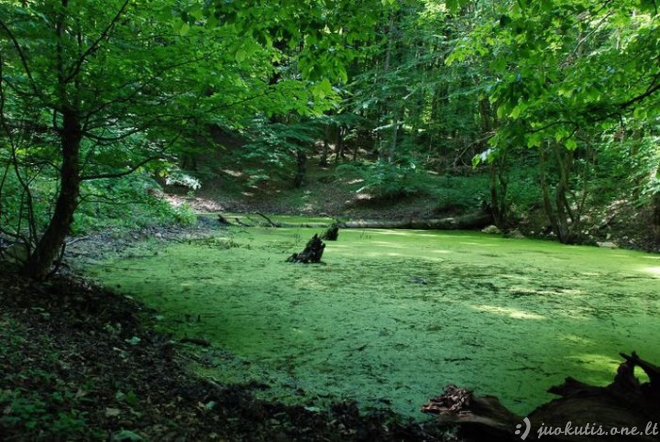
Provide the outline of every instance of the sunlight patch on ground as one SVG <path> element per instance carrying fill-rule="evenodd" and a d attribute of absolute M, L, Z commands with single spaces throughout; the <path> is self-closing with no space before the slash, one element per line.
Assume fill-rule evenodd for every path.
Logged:
<path fill-rule="evenodd" d="M 647 267 L 643 268 L 643 270 L 648 273 L 651 273 L 653 276 L 660 277 L 660 267 Z"/>
<path fill-rule="evenodd" d="M 472 308 L 478 311 L 491 313 L 493 314 L 507 316 L 514 319 L 524 319 L 541 320 L 545 320 L 546 318 L 540 315 L 535 314 L 511 308 L 507 308 L 498 306 L 488 305 L 473 305 Z"/>
<path fill-rule="evenodd" d="M 483 243 L 473 242 L 462 241 L 461 244 L 463 245 L 467 245 L 477 247 L 481 247 L 479 248 L 486 247 L 496 247 L 496 244 Z"/>
<path fill-rule="evenodd" d="M 592 385 L 605 386 L 613 382 L 613 377 L 610 379 L 603 379 L 600 374 L 607 371 L 615 373 L 619 364 L 622 362 L 622 358 L 615 358 L 601 354 L 584 353 L 569 357 L 571 359 L 582 366 L 584 373 L 582 378 L 578 380 Z"/>
<path fill-rule="evenodd" d="M 407 247 L 403 244 L 398 244 L 390 242 L 380 241 L 374 241 L 372 244 L 379 247 L 384 247 L 398 249 L 404 249 Z"/>
<path fill-rule="evenodd" d="M 378 229 L 377 232 L 378 233 L 382 235 L 393 236 L 410 236 L 415 234 L 415 231 L 408 230 L 402 229 L 394 230 L 390 230 Z"/>
<path fill-rule="evenodd" d="M 593 345 L 594 343 L 593 341 L 583 336 L 573 334 L 569 334 L 567 335 L 562 337 L 561 339 L 565 341 L 577 344 L 588 345 Z"/>

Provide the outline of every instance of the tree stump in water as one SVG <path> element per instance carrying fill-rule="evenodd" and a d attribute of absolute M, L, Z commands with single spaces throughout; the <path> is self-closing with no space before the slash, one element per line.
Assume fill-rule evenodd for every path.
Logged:
<path fill-rule="evenodd" d="M 338 239 L 338 235 L 339 227 L 337 223 L 333 223 L 326 231 L 326 232 L 322 234 L 321 239 L 329 241 L 335 241 Z"/>
<path fill-rule="evenodd" d="M 320 263 L 325 247 L 325 245 L 316 233 L 308 242 L 304 250 L 300 253 L 295 253 L 286 260 L 287 262 L 302 263 L 306 264 L 311 263 Z"/>

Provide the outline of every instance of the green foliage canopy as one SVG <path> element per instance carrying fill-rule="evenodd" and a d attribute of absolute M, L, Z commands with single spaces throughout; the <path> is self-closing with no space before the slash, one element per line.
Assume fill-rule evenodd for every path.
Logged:
<path fill-rule="evenodd" d="M 494 15 L 460 42 L 448 62 L 468 62 L 477 58 L 486 62 L 491 79 L 488 86 L 490 99 L 496 109 L 501 125 L 491 144 L 500 148 L 509 143 L 537 148 L 544 142 L 552 140 L 574 150 L 579 142 L 576 136 L 581 129 L 608 129 L 630 118 L 643 118 L 658 115 L 657 93 L 660 89 L 660 72 L 657 61 L 660 50 L 657 37 L 658 15 L 651 3 L 627 0 L 605 2 L 550 0 L 541 2 L 512 1 L 502 2 Z"/>
<path fill-rule="evenodd" d="M 70 227 L 79 201 L 81 182 L 120 177 L 162 162 L 191 142 L 191 135 L 210 124 L 238 125 L 257 114 L 318 113 L 331 105 L 335 96 L 330 81 L 345 78 L 343 63 L 350 59 L 352 51 L 346 42 L 368 37 L 370 7 L 345 22 L 351 27 L 340 26 L 337 13 L 358 13 L 357 3 L 340 0 L 333 2 L 285 2 L 281 5 L 265 2 L 181 2 L 130 0 L 62 0 L 58 2 L 44 1 L 0 2 L 0 125 L 3 134 L 2 155 L 5 176 L 12 172 L 23 189 L 22 203 L 27 213 L 34 213 L 34 198 L 30 187 L 34 173 L 45 173 L 59 182 L 51 218 L 40 240 L 41 228 L 31 221 L 27 240 L 30 272 L 43 276 Z M 20 226 L 4 228 L 6 233 L 21 237 Z"/>

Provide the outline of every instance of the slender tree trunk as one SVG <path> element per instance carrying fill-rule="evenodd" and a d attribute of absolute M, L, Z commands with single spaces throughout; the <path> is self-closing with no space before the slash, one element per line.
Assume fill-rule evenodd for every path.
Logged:
<path fill-rule="evenodd" d="M 23 270 L 25 274 L 33 278 L 42 279 L 48 276 L 52 265 L 59 253 L 74 220 L 74 214 L 77 207 L 80 188 L 80 172 L 79 159 L 82 136 L 81 123 L 78 115 L 72 111 L 66 109 L 63 113 L 63 126 L 61 130 L 62 165 L 60 172 L 60 188 L 53 215 L 48 226 L 36 247 L 26 262 Z"/>
<path fill-rule="evenodd" d="M 546 154 L 543 147 L 539 147 L 540 161 L 540 173 L 545 211 L 550 223 L 560 242 L 566 244 L 573 244 L 581 241 L 580 226 L 580 215 L 584 199 L 574 210 L 569 199 L 570 193 L 570 177 L 573 172 L 574 152 L 566 149 L 559 145 L 551 146 L 554 151 L 559 174 L 558 181 L 554 189 L 554 201 L 550 196 L 550 188 L 546 179 Z M 586 187 L 582 190 L 586 192 Z M 584 179 L 589 178 L 585 175 Z"/>
<path fill-rule="evenodd" d="M 550 198 L 550 194 L 549 185 L 547 181 L 546 160 L 546 154 L 544 146 L 539 146 L 539 158 L 540 162 L 539 166 L 540 170 L 540 180 L 542 192 L 545 213 L 553 230 L 561 240 L 560 226 Z"/>
<path fill-rule="evenodd" d="M 320 167 L 328 167 L 329 164 L 328 161 L 330 138 L 330 124 L 325 125 L 324 133 L 323 148 L 322 152 L 321 157 L 318 163 Z"/>
<path fill-rule="evenodd" d="M 338 125 L 337 128 L 337 142 L 336 140 L 337 156 L 342 160 L 343 160 L 345 156 L 345 149 L 344 136 L 346 131 L 344 127 L 342 125 Z"/>
<path fill-rule="evenodd" d="M 336 125 L 336 133 L 335 156 L 335 164 L 338 164 L 340 160 L 344 159 L 345 155 L 344 148 L 345 150 L 344 139 L 344 129 L 342 125 Z"/>
<path fill-rule="evenodd" d="M 555 194 L 555 202 L 557 215 L 557 219 L 560 225 L 560 231 L 558 234 L 560 241 L 565 244 L 572 244 L 578 242 L 579 232 L 579 207 L 578 214 L 574 211 L 568 198 L 570 189 L 569 179 L 573 171 L 574 152 L 569 150 L 558 144 L 554 144 L 553 147 L 557 159 L 560 175 Z"/>
<path fill-rule="evenodd" d="M 490 209 L 492 213 L 495 224 L 500 230 L 505 231 L 509 228 L 509 205 L 507 197 L 508 180 L 506 166 L 506 158 L 496 158 L 489 167 L 490 185 Z"/>
<path fill-rule="evenodd" d="M 398 146 L 397 142 L 399 134 L 399 129 L 400 121 L 399 116 L 400 112 L 398 107 L 396 108 L 392 124 L 392 132 L 390 146 L 387 159 L 389 163 L 393 163 L 395 159 Z"/>
<path fill-rule="evenodd" d="M 393 104 L 393 108 L 390 109 L 392 130 L 389 146 L 383 145 L 379 154 L 380 159 L 391 163 L 394 159 L 397 143 L 399 120 L 399 108 L 396 103 L 400 97 L 389 96 L 389 101 Z M 396 42 L 396 25 L 395 14 L 393 11 L 390 15 L 390 19 L 388 33 L 388 42 L 384 64 L 383 75 L 386 79 L 390 72 L 392 60 L 394 54 Z"/>
<path fill-rule="evenodd" d="M 306 173 L 306 169 L 307 157 L 305 152 L 301 150 L 296 152 L 296 162 L 297 166 L 296 173 L 294 180 L 294 187 L 299 189 L 303 185 Z"/>

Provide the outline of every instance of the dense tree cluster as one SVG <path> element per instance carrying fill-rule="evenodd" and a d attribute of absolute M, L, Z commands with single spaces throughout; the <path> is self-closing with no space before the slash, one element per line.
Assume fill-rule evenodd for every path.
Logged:
<path fill-rule="evenodd" d="M 231 1 L 98 0 L 21 1 L 0 1 L 0 226 L 3 234 L 21 242 L 26 252 L 24 272 L 40 278 L 48 274 L 74 224 L 74 214 L 89 201 L 101 202 L 115 182 L 131 190 L 143 180 L 121 181 L 130 174 L 161 174 L 195 187 L 198 179 L 178 169 L 195 169 L 198 154 L 208 148 L 219 148 L 214 132 L 239 134 L 239 156 L 255 181 L 288 175 L 303 186 L 306 160 L 318 152 L 322 164 L 341 161 L 365 174 L 365 187 L 378 195 L 404 195 L 420 191 L 422 171 L 461 175 L 476 167 L 490 173 L 489 205 L 500 228 L 511 227 L 521 202 L 512 188 L 538 188 L 538 200 L 560 242 L 580 242 L 581 221 L 588 206 L 624 199 L 655 209 L 660 220 L 658 125 L 660 77 L 657 5 L 649 0 L 450 1 L 428 0 Z"/>

